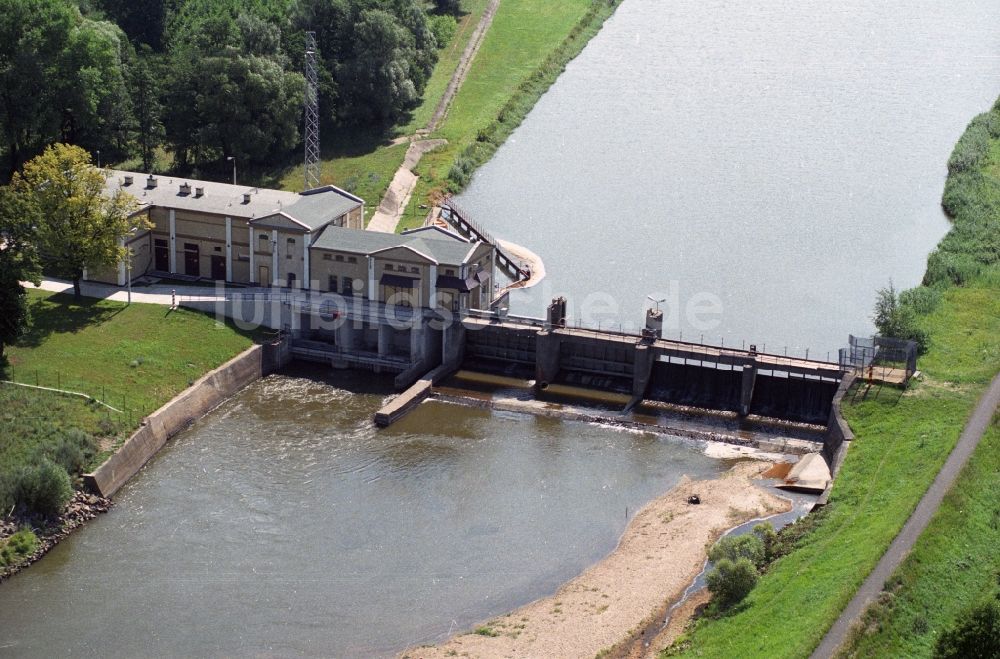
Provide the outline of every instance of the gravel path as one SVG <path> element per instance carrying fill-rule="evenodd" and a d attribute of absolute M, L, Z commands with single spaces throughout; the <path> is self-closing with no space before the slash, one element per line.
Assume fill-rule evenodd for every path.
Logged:
<path fill-rule="evenodd" d="M 877 597 L 892 574 L 913 547 L 935 513 L 947 492 L 978 444 L 1000 403 L 1000 374 L 998 374 L 978 403 L 964 429 L 958 442 L 942 468 L 901 531 L 893 541 L 873 571 L 867 578 L 812 655 L 812 659 L 825 659 L 833 656 L 846 638 L 851 626 L 860 616 L 867 605 Z"/>

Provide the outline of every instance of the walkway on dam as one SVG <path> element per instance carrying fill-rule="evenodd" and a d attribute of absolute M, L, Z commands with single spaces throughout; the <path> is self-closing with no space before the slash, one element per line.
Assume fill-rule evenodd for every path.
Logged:
<path fill-rule="evenodd" d="M 154 284 L 154 285 L 133 286 L 131 297 L 133 302 L 170 306 L 173 302 L 175 293 L 178 301 L 198 301 L 209 302 L 221 299 L 214 287 Z M 85 281 L 81 281 L 81 295 L 85 297 L 124 302 L 128 301 L 128 289 L 114 285 Z M 20 282 L 27 289 L 38 289 L 56 293 L 73 294 L 73 284 L 69 281 L 52 278 L 43 278 L 39 287 L 35 287 L 31 282 Z M 225 289 L 228 294 L 240 291 L 252 291 L 252 289 Z"/>
<path fill-rule="evenodd" d="M 997 374 L 978 403 L 964 429 L 955 447 L 933 482 L 904 526 L 875 567 L 811 656 L 812 659 L 826 659 L 833 656 L 847 637 L 851 626 L 883 589 L 885 584 L 913 547 L 938 509 L 945 496 L 980 441 L 1000 403 L 1000 374 Z"/>

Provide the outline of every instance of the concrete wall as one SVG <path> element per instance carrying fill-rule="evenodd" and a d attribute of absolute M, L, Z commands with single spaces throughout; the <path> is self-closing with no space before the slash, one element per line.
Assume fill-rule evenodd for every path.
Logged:
<path fill-rule="evenodd" d="M 255 345 L 203 377 L 144 420 L 142 427 L 131 436 L 121 448 L 92 473 L 83 476 L 87 485 L 102 496 L 111 496 L 149 461 L 168 440 L 198 418 L 244 387 L 283 364 L 281 347 Z"/>

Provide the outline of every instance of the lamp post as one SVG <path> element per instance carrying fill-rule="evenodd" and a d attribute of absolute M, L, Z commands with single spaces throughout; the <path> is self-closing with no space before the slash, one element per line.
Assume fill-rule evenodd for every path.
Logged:
<path fill-rule="evenodd" d="M 665 302 L 667 298 L 660 299 L 656 299 L 649 295 L 646 295 L 647 299 L 654 303 L 655 307 L 655 311 L 658 312 L 659 310 L 659 304 Z"/>
<path fill-rule="evenodd" d="M 228 161 L 232 161 L 233 181 L 233 185 L 237 185 L 236 174 L 236 161 L 234 156 L 227 156 L 226 159 Z"/>
<path fill-rule="evenodd" d="M 98 150 L 96 150 L 97 162 L 97 166 L 99 170 L 101 167 L 101 158 L 100 156 L 101 152 L 98 148 Z"/>

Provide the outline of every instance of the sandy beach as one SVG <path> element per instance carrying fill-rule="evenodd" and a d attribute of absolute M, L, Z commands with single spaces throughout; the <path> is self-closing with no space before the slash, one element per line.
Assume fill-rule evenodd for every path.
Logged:
<path fill-rule="evenodd" d="M 555 594 L 538 600 L 505 615 L 482 622 L 475 629 L 452 638 L 438 646 L 410 648 L 399 657 L 422 658 L 458 656 L 473 657 L 592 657 L 624 640 L 667 602 L 676 600 L 703 567 L 707 548 L 727 529 L 754 518 L 790 510 L 790 503 L 754 485 L 753 480 L 770 467 L 770 463 L 758 461 L 741 462 L 716 479 L 697 481 L 685 479 L 673 489 L 646 505 L 632 519 L 613 553 L 562 586 Z M 699 494 L 701 505 L 686 503 L 691 494 Z"/>

